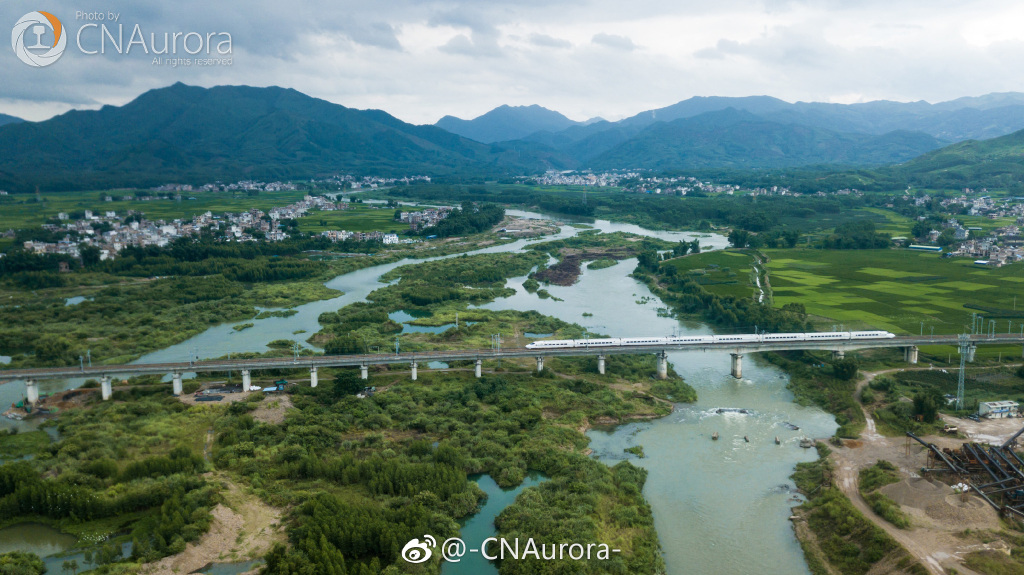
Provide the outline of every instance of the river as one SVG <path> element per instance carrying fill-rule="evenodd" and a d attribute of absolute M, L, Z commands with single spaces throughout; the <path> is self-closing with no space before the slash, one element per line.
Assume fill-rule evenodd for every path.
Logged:
<path fill-rule="evenodd" d="M 730 377 L 728 353 L 669 353 L 673 366 L 699 393 L 696 405 L 681 405 L 669 416 L 653 422 L 625 425 L 611 431 L 589 431 L 595 456 L 611 464 L 626 457 L 623 448 L 643 444 L 647 458 L 632 460 L 650 472 L 644 493 L 650 503 L 670 574 L 808 573 L 802 554 L 787 519 L 794 500 L 788 476 L 797 462 L 814 460 L 815 452 L 797 447 L 800 437 L 830 436 L 837 427 L 832 417 L 818 409 L 796 406 L 786 388 L 786 375 L 773 367 L 759 365 L 746 357 L 743 381 Z M 658 308 L 665 306 L 644 285 L 629 277 L 636 264 L 635 258 L 601 270 L 584 270 L 578 282 L 572 287 L 546 286 L 551 295 L 564 300 L 542 299 L 522 289 L 523 276 L 506 282 L 518 292 L 481 307 L 489 309 L 530 309 L 582 325 L 592 332 L 620 337 L 680 333 L 710 333 L 708 327 L 659 315 Z M 193 353 L 203 359 L 244 351 L 265 352 L 267 343 L 276 339 L 304 339 L 319 330 L 318 315 L 361 300 L 381 285 L 377 279 L 392 268 L 425 260 L 404 260 L 351 272 L 328 281 L 326 286 L 345 292 L 341 296 L 296 307 L 298 313 L 290 317 L 254 320 L 254 327 L 236 333 L 229 324 L 218 326 L 175 346 L 143 356 L 138 362 L 183 361 Z M 704 250 L 725 247 L 724 236 L 648 230 L 638 226 L 598 220 L 590 225 L 603 232 L 625 231 L 672 241 L 699 239 Z M 579 230 L 564 225 L 556 235 L 539 240 L 522 240 L 470 253 L 495 253 L 519 250 L 529 243 L 573 236 Z M 21 382 L 0 386 L 0 406 L 19 400 L 24 390 Z M 82 382 L 42 382 L 42 392 L 53 392 Z M 720 407 L 747 408 L 752 414 L 716 413 Z M 509 209 L 509 215 L 548 219 L 545 215 Z M 803 428 L 797 433 L 781 425 L 789 421 Z M 709 439 L 713 431 L 722 434 L 719 442 Z M 301 338 L 292 333 L 305 329 Z M 773 443 L 777 435 L 783 444 Z"/>

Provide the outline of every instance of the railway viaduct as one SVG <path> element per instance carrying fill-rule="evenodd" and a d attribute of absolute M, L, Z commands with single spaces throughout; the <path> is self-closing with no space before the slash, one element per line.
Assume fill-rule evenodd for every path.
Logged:
<path fill-rule="evenodd" d="M 558 349 L 530 349 L 522 348 L 475 350 L 460 350 L 304 357 L 290 358 L 222 359 L 174 363 L 151 363 L 0 370 L 0 384 L 24 381 L 27 400 L 34 405 L 39 399 L 38 380 L 80 377 L 100 378 L 102 398 L 107 401 L 112 395 L 111 377 L 150 374 L 170 374 L 174 395 L 182 394 L 182 374 L 241 371 L 244 392 L 249 390 L 252 370 L 309 368 L 312 387 L 318 386 L 318 368 L 335 367 L 360 367 L 362 379 L 367 379 L 369 365 L 392 364 L 408 364 L 411 368 L 411 379 L 416 380 L 419 363 L 434 361 L 475 361 L 475 376 L 481 377 L 483 360 L 528 357 L 535 358 L 538 371 L 542 369 L 545 358 L 589 355 L 598 357 L 598 371 L 604 375 L 606 355 L 654 353 L 657 357 L 657 375 L 666 379 L 668 370 L 667 352 L 728 352 L 731 356 L 731 374 L 737 378 L 742 377 L 742 359 L 745 354 L 773 351 L 796 350 L 830 350 L 835 358 L 842 358 L 847 351 L 871 348 L 903 348 L 906 362 L 917 364 L 919 346 L 960 345 L 956 335 L 937 335 L 933 336 L 903 336 L 889 339 L 767 342 L 728 342 L 693 344 L 562 348 Z M 1024 344 L 1024 335 L 971 335 L 966 360 L 973 361 L 977 345 L 1003 344 Z"/>

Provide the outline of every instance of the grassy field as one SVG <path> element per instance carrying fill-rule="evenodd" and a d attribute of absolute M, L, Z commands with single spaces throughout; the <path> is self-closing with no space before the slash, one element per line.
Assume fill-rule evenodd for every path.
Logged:
<path fill-rule="evenodd" d="M 1015 333 L 1019 333 L 1024 319 L 1024 297 L 1016 298 L 1024 295 L 1024 264 L 1015 264 L 996 269 L 977 266 L 965 258 L 945 259 L 936 254 L 904 250 L 857 250 L 835 251 L 795 249 L 791 250 L 764 250 L 769 257 L 770 281 L 776 307 L 795 302 L 804 304 L 809 314 L 814 315 L 819 328 L 828 329 L 833 323 L 841 323 L 848 329 L 882 329 L 904 334 L 919 334 L 924 321 L 924 333 L 946 334 L 961 333 L 970 325 L 973 311 L 995 321 L 997 333 L 1007 333 L 1011 321 Z M 1020 347 L 983 346 L 978 354 L 1020 357 Z M 923 350 L 946 356 L 948 349 Z"/>
<path fill-rule="evenodd" d="M 320 232 L 328 230 L 343 230 L 359 232 L 377 231 L 403 233 L 409 231 L 409 224 L 401 222 L 397 222 L 393 220 L 395 210 L 391 208 L 357 204 L 350 204 L 348 209 L 337 211 L 315 211 L 306 216 L 299 219 L 299 229 L 304 232 Z"/>
<path fill-rule="evenodd" d="M 189 219 L 194 216 L 209 211 L 217 213 L 246 211 L 251 208 L 266 210 L 272 207 L 288 205 L 303 198 L 305 191 L 262 192 L 257 196 L 249 196 L 241 192 L 234 196 L 231 192 L 183 192 L 181 201 L 158 199 L 147 201 L 104 201 L 105 195 L 117 198 L 127 195 L 135 195 L 135 190 L 115 190 L 68 193 L 49 193 L 41 194 L 42 201 L 29 203 L 0 203 L 0 230 L 37 228 L 49 218 L 56 217 L 59 212 L 71 212 L 89 210 L 96 212 L 115 211 L 121 216 L 130 209 L 142 213 L 150 220 Z M 18 196 L 19 201 L 31 196 Z"/>
<path fill-rule="evenodd" d="M 883 233 L 889 234 L 894 237 L 909 237 L 913 226 L 915 222 L 910 218 L 885 209 L 864 207 L 859 210 L 861 211 L 883 217 L 885 221 L 876 221 L 876 232 Z"/>
<path fill-rule="evenodd" d="M 751 283 L 751 267 L 754 260 L 749 254 L 728 250 L 695 254 L 670 260 L 666 263 L 675 266 L 681 275 L 689 275 L 707 290 L 720 296 L 751 297 L 757 288 Z"/>

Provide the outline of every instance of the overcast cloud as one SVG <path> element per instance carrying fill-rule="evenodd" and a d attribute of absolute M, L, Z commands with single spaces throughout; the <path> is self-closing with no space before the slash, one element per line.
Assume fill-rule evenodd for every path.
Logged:
<path fill-rule="evenodd" d="M 225 84 L 280 85 L 350 107 L 383 109 L 409 122 L 431 123 L 447 113 L 469 119 L 500 105 L 539 104 L 580 120 L 595 116 L 616 119 L 699 95 L 741 96 L 767 94 L 791 101 L 859 102 L 878 99 L 939 101 L 999 91 L 1024 91 L 1021 63 L 1024 59 L 1024 4 L 1012 1 L 828 0 L 642 0 L 631 2 L 604 0 L 539 1 L 457 0 L 307 1 L 301 10 L 275 0 L 227 1 L 181 0 L 171 3 L 52 0 L 46 4 L 7 1 L 0 6 L 0 21 L 11 27 L 24 13 L 43 8 L 62 20 L 70 38 L 63 58 L 48 68 L 32 68 L 20 62 L 10 48 L 0 49 L 0 111 L 36 121 L 70 109 L 125 104 L 142 92 L 177 82 L 206 86 Z M 79 52 L 74 37 L 85 21 L 76 20 L 76 11 L 118 12 L 127 37 L 136 23 L 146 36 L 168 32 L 230 32 L 233 40 L 233 64 L 229 67 L 155 67 L 150 56 L 135 48 L 130 55 L 86 55 Z"/>

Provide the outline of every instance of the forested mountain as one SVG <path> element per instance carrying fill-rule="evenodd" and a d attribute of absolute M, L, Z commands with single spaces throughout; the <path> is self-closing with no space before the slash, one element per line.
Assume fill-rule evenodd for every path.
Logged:
<path fill-rule="evenodd" d="M 520 139 L 539 131 L 559 131 L 578 124 L 559 113 L 537 105 L 515 107 L 503 105 L 471 120 L 465 120 L 449 115 L 440 119 L 435 125 L 448 131 L 479 142 L 490 143 L 502 141 Z"/>
<path fill-rule="evenodd" d="M 12 116 L 4 114 L 0 114 L 0 126 L 13 123 L 23 122 L 23 120 L 19 118 Z"/>
<path fill-rule="evenodd" d="M 617 122 L 603 121 L 569 127 L 560 131 L 546 130 L 533 133 L 520 140 L 550 149 L 552 161 L 587 168 L 648 167 L 685 169 L 700 166 L 720 168 L 798 166 L 832 162 L 863 165 L 898 163 L 949 142 L 997 137 L 1024 127 L 1024 93 L 1001 93 L 940 103 L 876 101 L 859 104 L 791 103 L 767 96 L 737 97 L 696 97 L 662 108 L 646 111 Z M 708 131 L 709 126 L 722 121 L 729 111 L 750 114 L 744 124 L 729 123 L 726 132 Z"/>
<path fill-rule="evenodd" d="M 1017 193 L 1024 193 L 1024 129 L 1005 136 L 981 141 L 966 141 L 935 150 L 900 165 L 877 170 L 882 174 L 898 177 L 923 187 L 939 186 L 947 188 L 972 187 L 1006 187 Z"/>
<path fill-rule="evenodd" d="M 412 126 L 380 110 L 355 110 L 278 87 L 223 86 L 208 89 L 180 84 L 149 91 L 122 107 L 106 106 L 96 111 L 72 111 L 43 122 L 23 122 L 0 126 L 0 188 L 9 190 L 66 189 L 125 186 L 151 186 L 169 182 L 200 183 L 218 180 L 302 178 L 334 173 L 481 173 L 496 174 L 545 168 L 528 153 L 484 145 L 431 126 Z"/>

